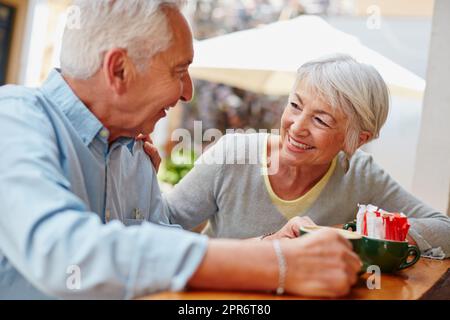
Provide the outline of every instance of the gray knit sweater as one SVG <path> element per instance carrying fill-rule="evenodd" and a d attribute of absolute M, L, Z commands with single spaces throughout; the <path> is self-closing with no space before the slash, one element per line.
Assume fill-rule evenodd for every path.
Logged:
<path fill-rule="evenodd" d="M 164 195 L 164 200 L 168 210 L 170 223 L 180 224 L 184 229 L 190 229 L 209 219 L 209 226 L 206 232 L 210 237 L 233 238 L 249 238 L 279 230 L 287 221 L 273 204 L 265 185 L 261 169 L 261 156 L 265 147 L 266 134 L 234 134 L 225 136 L 199 158 L 193 170 L 170 192 Z M 359 150 L 351 158 L 349 170 L 346 174 L 340 163 L 344 155 L 340 154 L 335 171 L 315 202 L 304 214 L 312 219 L 316 224 L 328 226 L 345 223 L 354 219 L 357 212 L 357 204 L 372 204 L 391 212 L 403 212 L 408 216 L 411 225 L 410 234 L 418 244 L 422 251 L 444 252 L 446 257 L 450 257 L 450 218 L 418 200 L 404 189 L 380 167 L 374 161 L 371 155 Z M 429 250 L 439 248 L 443 250 Z"/>

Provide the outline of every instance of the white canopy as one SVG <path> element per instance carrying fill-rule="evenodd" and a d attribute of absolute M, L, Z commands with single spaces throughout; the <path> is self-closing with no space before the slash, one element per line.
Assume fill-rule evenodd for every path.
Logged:
<path fill-rule="evenodd" d="M 254 29 L 237 32 L 201 41 L 195 42 L 195 58 L 190 70 L 194 78 L 221 83 L 255 92 L 272 95 L 287 95 L 290 91 L 294 82 L 297 69 L 304 63 L 321 56 L 338 52 L 349 54 L 359 61 L 373 65 L 380 73 L 390 88 L 391 93 L 421 98 L 425 87 L 425 81 L 421 78 L 378 53 L 362 45 L 357 38 L 335 29 L 321 18 L 316 16 L 301 16 L 291 20 L 278 22 Z"/>

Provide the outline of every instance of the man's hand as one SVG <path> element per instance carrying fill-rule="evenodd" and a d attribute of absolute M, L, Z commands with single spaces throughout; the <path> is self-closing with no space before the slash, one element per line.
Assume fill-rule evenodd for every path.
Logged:
<path fill-rule="evenodd" d="M 149 157 L 157 173 L 159 169 L 161 162 L 161 158 L 157 149 L 154 145 L 150 135 L 146 136 L 140 133 L 136 139 L 136 141 L 144 141 L 144 150 Z"/>
<path fill-rule="evenodd" d="M 292 240 L 281 240 L 280 243 L 287 265 L 286 283 L 285 287 L 286 291 L 292 294 L 314 297 L 328 297 L 333 298 L 346 295 L 350 292 L 351 286 L 355 284 L 357 280 L 357 274 L 360 270 L 362 265 L 358 256 L 353 252 L 351 243 L 340 235 L 336 231 L 327 228 Z"/>
<path fill-rule="evenodd" d="M 300 227 L 305 226 L 316 226 L 316 224 L 308 217 L 293 217 L 295 218 L 290 219 L 280 230 L 273 234 L 269 236 L 264 237 L 263 240 L 270 240 L 288 238 L 290 239 L 299 237 L 299 231 Z"/>

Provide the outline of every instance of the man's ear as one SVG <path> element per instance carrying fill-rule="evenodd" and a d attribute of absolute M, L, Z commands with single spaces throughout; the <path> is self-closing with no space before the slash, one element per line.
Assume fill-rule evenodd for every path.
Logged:
<path fill-rule="evenodd" d="M 358 148 L 360 147 L 371 140 L 373 136 L 372 133 L 371 133 L 367 131 L 362 131 L 359 135 Z"/>
<path fill-rule="evenodd" d="M 129 58 L 126 50 L 117 48 L 108 51 L 105 55 L 103 66 L 103 69 L 107 84 L 118 94 L 120 95 L 126 92 L 128 85 L 130 81 L 129 77 L 133 74 L 133 71 L 128 69 L 133 67 L 129 60 Z"/>

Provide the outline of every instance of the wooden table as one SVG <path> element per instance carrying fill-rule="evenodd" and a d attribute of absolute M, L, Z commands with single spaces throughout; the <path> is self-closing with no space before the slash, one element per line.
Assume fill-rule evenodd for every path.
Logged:
<path fill-rule="evenodd" d="M 450 259 L 442 260 L 433 260 L 422 258 L 413 266 L 394 274 L 382 274 L 381 281 L 381 289 L 375 289 L 369 290 L 367 287 L 367 279 L 372 274 L 366 274 L 362 275 L 358 282 L 353 288 L 350 294 L 343 299 L 391 300 L 413 300 L 418 299 L 429 289 L 433 286 L 450 267 Z M 232 292 L 210 291 L 188 291 L 186 292 L 166 292 L 148 296 L 141 298 L 147 300 L 260 300 L 269 299 L 273 300 L 286 299 L 308 299 L 308 297 L 299 297 L 286 295 L 282 296 L 256 292 Z"/>

